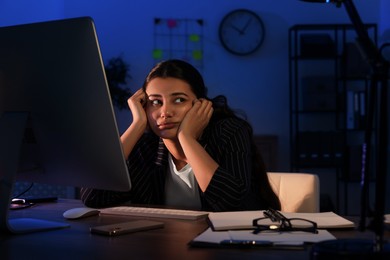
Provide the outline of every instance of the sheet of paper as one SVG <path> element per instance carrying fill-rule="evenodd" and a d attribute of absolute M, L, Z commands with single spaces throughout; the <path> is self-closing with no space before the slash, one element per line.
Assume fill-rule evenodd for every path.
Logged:
<path fill-rule="evenodd" d="M 221 241 L 226 240 L 232 240 L 255 241 L 269 241 L 277 245 L 297 245 L 302 244 L 306 242 L 311 243 L 315 243 L 327 240 L 337 239 L 326 230 L 319 230 L 318 234 L 316 234 L 305 232 L 298 232 L 266 233 L 252 234 L 251 230 L 218 231 L 214 231 L 210 228 L 209 228 L 192 240 L 195 242 L 199 242 L 219 245 Z"/>
<path fill-rule="evenodd" d="M 210 213 L 208 217 L 214 228 L 214 230 L 224 230 L 245 229 L 249 229 L 253 228 L 252 223 L 253 219 L 258 218 L 264 217 L 263 211 L 238 211 L 236 212 L 214 212 Z M 346 219 L 332 212 L 310 213 L 296 213 L 282 212 L 283 215 L 288 218 L 302 218 L 307 219 L 313 221 L 317 223 L 318 228 L 351 228 L 355 226 L 353 222 Z"/>

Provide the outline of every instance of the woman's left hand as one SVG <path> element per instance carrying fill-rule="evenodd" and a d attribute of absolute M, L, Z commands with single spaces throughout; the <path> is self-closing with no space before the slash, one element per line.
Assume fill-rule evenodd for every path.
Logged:
<path fill-rule="evenodd" d="M 212 102 L 208 100 L 204 99 L 198 99 L 194 101 L 193 107 L 189 110 L 181 123 L 180 127 L 178 131 L 178 137 L 182 136 L 190 137 L 196 139 L 198 139 L 208 124 L 213 112 Z"/>

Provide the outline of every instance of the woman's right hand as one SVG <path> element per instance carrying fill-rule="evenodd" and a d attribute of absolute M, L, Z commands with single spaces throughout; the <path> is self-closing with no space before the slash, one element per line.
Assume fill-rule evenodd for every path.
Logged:
<path fill-rule="evenodd" d="M 127 129 L 121 136 L 122 147 L 124 152 L 125 158 L 127 158 L 133 149 L 136 143 L 145 131 L 148 125 L 147 120 L 146 112 L 144 107 L 147 101 L 146 99 L 146 95 L 143 89 L 138 89 L 128 100 L 128 104 L 131 111 L 133 117 L 133 121 Z"/>
<path fill-rule="evenodd" d="M 146 128 L 147 124 L 147 118 L 145 110 L 145 106 L 147 101 L 147 97 L 145 92 L 144 92 L 142 88 L 138 90 L 128 99 L 128 105 L 131 111 L 133 118 L 133 123 L 138 124 L 136 125 L 142 126 Z"/>

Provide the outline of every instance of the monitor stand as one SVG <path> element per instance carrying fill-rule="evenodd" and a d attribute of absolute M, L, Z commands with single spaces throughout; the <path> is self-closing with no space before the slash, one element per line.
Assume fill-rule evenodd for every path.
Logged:
<path fill-rule="evenodd" d="M 70 225 L 66 223 L 56 222 L 44 220 L 27 218 L 8 219 L 9 208 L 12 196 L 12 191 L 18 168 L 19 156 L 25 128 L 28 117 L 28 112 L 7 112 L 0 116 L 0 233 L 5 232 L 15 234 L 19 234 L 42 231 L 69 227 Z"/>

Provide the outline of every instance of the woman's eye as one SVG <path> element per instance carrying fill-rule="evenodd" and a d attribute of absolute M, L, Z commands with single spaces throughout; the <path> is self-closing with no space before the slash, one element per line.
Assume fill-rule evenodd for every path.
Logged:
<path fill-rule="evenodd" d="M 185 99 L 183 98 L 176 98 L 175 101 L 175 103 L 181 103 L 185 101 Z"/>
<path fill-rule="evenodd" d="M 154 99 L 156 100 L 150 100 L 150 103 L 154 106 L 161 104 L 160 100 Z"/>

